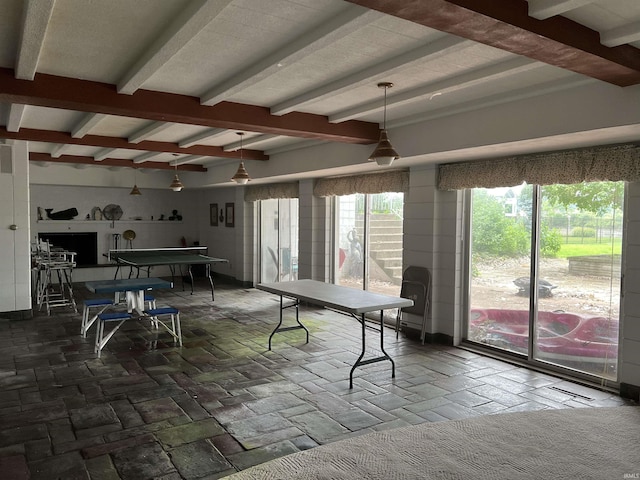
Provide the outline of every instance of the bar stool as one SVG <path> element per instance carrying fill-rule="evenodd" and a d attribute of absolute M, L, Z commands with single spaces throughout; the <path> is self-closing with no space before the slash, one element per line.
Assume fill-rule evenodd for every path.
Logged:
<path fill-rule="evenodd" d="M 103 313 L 105 309 L 114 304 L 114 300 L 103 298 L 96 299 L 87 299 L 83 301 L 83 311 L 81 329 L 82 338 L 86 338 L 89 329 L 98 318 L 99 314 Z M 91 309 L 97 309 L 97 312 L 90 318 L 91 313 Z"/>
<path fill-rule="evenodd" d="M 158 329 L 158 324 L 162 324 L 165 329 L 177 340 L 180 346 L 182 346 L 181 328 L 180 321 L 180 315 L 179 310 L 173 307 L 162 307 L 158 308 L 150 309 L 144 311 L 144 314 L 150 317 L 156 329 Z M 171 326 L 170 328 L 167 323 L 163 322 L 159 317 L 163 317 L 170 316 Z"/>
<path fill-rule="evenodd" d="M 46 305 L 47 316 L 51 314 L 51 309 L 55 307 L 70 307 L 77 313 L 77 308 L 73 293 L 73 271 L 76 265 L 75 259 L 76 253 L 54 247 L 47 241 L 40 241 L 35 247 L 35 253 L 32 260 L 37 268 L 36 278 L 35 297 L 40 311 Z"/>

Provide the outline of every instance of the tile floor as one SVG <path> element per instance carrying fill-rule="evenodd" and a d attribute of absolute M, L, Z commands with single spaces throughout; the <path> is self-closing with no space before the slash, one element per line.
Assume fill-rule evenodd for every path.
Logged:
<path fill-rule="evenodd" d="M 522 410 L 610 406 L 630 403 L 613 394 L 585 387 L 452 347 L 424 345 L 385 328 L 385 348 L 396 363 L 396 379 L 392 379 L 389 361 L 371 364 L 356 369 L 353 390 L 348 389 L 349 370 L 360 351 L 360 329 L 357 321 L 341 314 L 312 307 L 301 308 L 301 317 L 312 333 L 308 345 L 300 329 L 275 335 L 272 352 L 267 350 L 267 339 L 278 318 L 279 297 L 259 291 L 219 284 L 214 303 L 205 285 L 198 285 L 194 296 L 178 289 L 156 293 L 159 305 L 173 305 L 181 310 L 184 346 L 176 349 L 169 334 L 152 331 L 147 323 L 129 321 L 110 341 L 99 360 L 93 352 L 93 338 L 80 337 L 80 316 L 67 309 L 55 309 L 50 317 L 37 312 L 32 321 L 0 321 L 0 469 L 2 478 L 39 480 L 64 479 L 216 479 L 273 458 L 364 433 L 414 424 Z M 370 330 L 367 337 L 374 354 L 379 341 L 378 333 Z M 79 284 L 76 299 L 93 297 Z"/>

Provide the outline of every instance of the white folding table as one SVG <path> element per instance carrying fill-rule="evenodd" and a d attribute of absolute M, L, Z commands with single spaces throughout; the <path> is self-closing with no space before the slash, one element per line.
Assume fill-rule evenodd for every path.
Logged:
<path fill-rule="evenodd" d="M 268 345 L 270 351 L 272 338 L 276 333 L 297 329 L 303 329 L 306 333 L 306 342 L 309 342 L 309 332 L 299 319 L 299 305 L 301 301 L 331 309 L 348 314 L 359 320 L 362 330 L 362 352 L 350 370 L 350 384 L 349 388 L 353 388 L 353 371 L 359 366 L 386 360 L 390 361 L 392 365 L 392 378 L 395 378 L 395 363 L 384 349 L 383 340 L 384 336 L 383 313 L 385 309 L 412 307 L 413 301 L 409 299 L 379 294 L 338 285 L 311 280 L 299 280 L 293 281 L 257 284 L 256 288 L 280 296 L 280 309 L 279 322 L 269 337 Z M 383 355 L 363 360 L 365 353 L 366 333 L 365 314 L 380 310 L 380 348 Z M 283 317 L 283 309 L 295 306 L 297 326 L 282 327 Z M 293 299 L 294 303 L 285 306 L 283 298 Z"/>

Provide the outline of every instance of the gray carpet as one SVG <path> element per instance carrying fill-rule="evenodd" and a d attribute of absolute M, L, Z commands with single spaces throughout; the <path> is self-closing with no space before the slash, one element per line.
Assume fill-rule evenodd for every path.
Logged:
<path fill-rule="evenodd" d="M 400 479 L 529 479 L 533 480 L 552 479 L 619 479 L 640 477 L 640 407 L 624 407 L 551 410 L 483 416 L 465 420 L 431 423 L 368 434 L 328 444 L 309 450 L 285 456 L 226 477 L 227 480 L 310 479 L 377 479 L 381 480 Z"/>

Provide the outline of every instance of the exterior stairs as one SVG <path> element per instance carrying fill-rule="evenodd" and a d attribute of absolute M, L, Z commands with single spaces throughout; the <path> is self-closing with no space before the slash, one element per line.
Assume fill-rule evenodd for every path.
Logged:
<path fill-rule="evenodd" d="M 369 273 L 371 277 L 382 276 L 389 277 L 381 280 L 390 281 L 397 285 L 401 284 L 403 271 L 402 266 L 403 236 L 403 221 L 393 214 L 372 214 L 370 218 L 370 256 L 376 265 L 369 265 Z M 358 231 L 365 231 L 361 220 L 358 226 Z"/>

